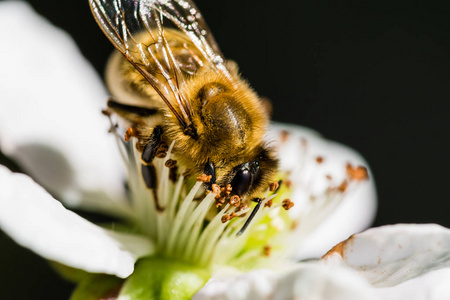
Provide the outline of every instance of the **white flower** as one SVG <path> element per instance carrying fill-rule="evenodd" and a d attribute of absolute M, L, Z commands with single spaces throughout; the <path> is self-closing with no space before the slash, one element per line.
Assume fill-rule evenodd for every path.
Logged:
<path fill-rule="evenodd" d="M 44 189 L 26 175 L 11 172 L 0 165 L 0 227 L 17 242 L 49 260 L 92 273 L 105 273 L 128 279 L 124 281 L 111 276 L 95 276 L 88 279 L 99 282 L 98 286 L 114 287 L 121 284 L 120 299 L 138 299 L 150 289 L 156 271 L 173 276 L 164 287 L 174 290 L 192 294 L 200 287 L 193 299 L 448 299 L 449 295 L 444 284 L 448 276 L 448 245 L 450 239 L 448 230 L 435 226 L 403 225 L 370 230 L 356 235 L 334 248 L 320 261 L 296 263 L 299 259 L 320 257 L 335 244 L 370 225 L 375 209 L 375 193 L 370 171 L 368 180 L 363 159 L 350 149 L 325 140 L 312 131 L 297 126 L 273 125 L 270 134 L 279 148 L 282 172 L 291 179 L 293 208 L 287 212 L 280 208 L 283 189 L 271 208 L 263 208 L 242 237 L 235 236 L 245 219 L 224 223 L 220 221 L 223 211 L 204 225 L 205 215 L 214 201 L 214 194 L 210 194 L 200 201 L 192 201 L 201 187 L 199 182 L 190 191 L 180 178 L 175 184 L 168 179 L 169 169 L 164 166 L 169 156 L 156 162 L 160 179 L 158 196 L 168 208 L 162 213 L 157 213 L 153 205 L 152 195 L 141 182 L 133 147 L 119 144 L 127 169 L 122 166 L 114 136 L 106 133 L 110 125 L 100 113 L 107 95 L 98 77 L 83 58 L 70 38 L 38 16 L 23 2 L 1 2 L 0 7 L 0 67 L 0 149 L 19 163 L 22 168 L 42 185 Z M 52 195 L 56 195 L 68 207 L 105 213 L 124 220 L 126 226 L 108 229 L 95 225 L 63 207 Z M 73 296 L 81 300 L 87 288 L 82 282 Z M 129 192 L 122 183 L 128 177 Z"/>

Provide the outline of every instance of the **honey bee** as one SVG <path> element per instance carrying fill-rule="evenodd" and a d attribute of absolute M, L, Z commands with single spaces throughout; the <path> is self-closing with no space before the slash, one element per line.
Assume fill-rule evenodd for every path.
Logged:
<path fill-rule="evenodd" d="M 204 186 L 211 191 L 214 184 L 221 187 L 231 186 L 231 196 L 238 195 L 243 202 L 251 200 L 268 187 L 275 174 L 278 163 L 272 148 L 264 139 L 268 123 L 269 116 L 261 101 L 245 80 L 240 77 L 235 63 L 224 59 L 196 5 L 190 0 L 89 0 L 90 6 L 97 23 L 118 51 L 111 57 L 107 67 L 106 80 L 113 97 L 108 102 L 108 107 L 132 125 L 128 132 L 138 139 L 136 147 L 141 153 L 144 182 L 152 189 L 154 173 L 152 162 L 162 145 L 169 145 L 174 141 L 173 153 L 179 163 L 187 168 L 189 176 L 208 175 L 209 180 Z"/>

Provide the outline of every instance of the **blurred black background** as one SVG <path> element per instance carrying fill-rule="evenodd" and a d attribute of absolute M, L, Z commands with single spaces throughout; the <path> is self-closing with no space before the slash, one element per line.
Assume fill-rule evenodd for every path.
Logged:
<path fill-rule="evenodd" d="M 260 95 L 270 98 L 274 106 L 273 120 L 303 125 L 315 129 L 326 137 L 350 146 L 358 151 L 367 159 L 375 177 L 379 199 L 379 209 L 374 226 L 404 222 L 424 223 L 431 222 L 450 227 L 449 181 L 447 176 L 449 147 L 448 143 L 449 129 L 447 102 L 450 98 L 450 17 L 444 1 L 418 5 L 410 2 L 406 7 L 402 1 L 394 1 L 386 5 L 365 1 L 336 1 L 331 4 L 322 4 L 317 1 L 297 1 L 229 0 L 225 1 L 197 0 L 197 4 L 202 12 L 225 56 L 236 61 L 241 71 Z M 59 299 L 67 298 L 72 287 L 53 274 L 47 263 L 30 252 L 17 246 L 2 234 L 1 238 L 0 277 L 3 299 L 26 299 L 32 298 Z M 35 9 L 54 24 L 66 30 L 75 40 L 83 53 L 101 74 L 112 47 L 91 16 L 87 1 L 55 1 L 29 0 Z"/>

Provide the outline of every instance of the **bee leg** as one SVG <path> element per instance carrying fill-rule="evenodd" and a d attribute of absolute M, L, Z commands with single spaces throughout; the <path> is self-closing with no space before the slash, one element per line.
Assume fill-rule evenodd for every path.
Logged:
<path fill-rule="evenodd" d="M 157 179 L 156 172 L 155 168 L 153 164 L 145 165 L 147 164 L 142 164 L 141 166 L 141 170 L 144 181 L 147 187 L 148 188 L 152 190 L 153 195 L 157 211 L 163 211 L 164 209 L 159 204 L 159 203 L 156 191 Z"/>
<path fill-rule="evenodd" d="M 209 182 L 205 182 L 204 185 L 206 190 L 212 191 L 212 185 L 216 183 L 216 176 L 214 164 L 210 162 L 209 158 L 207 162 L 205 165 L 204 170 L 204 174 L 208 176 L 211 175 L 211 178 Z"/>
<path fill-rule="evenodd" d="M 151 135 L 149 139 L 142 152 L 142 157 L 141 155 L 142 161 L 146 164 L 150 164 L 153 160 L 154 159 L 158 149 L 160 146 L 162 141 L 162 137 L 163 131 L 162 126 L 155 126 Z"/>
<path fill-rule="evenodd" d="M 241 230 L 237 233 L 237 237 L 238 236 L 242 235 L 254 217 L 258 211 L 262 203 L 262 199 L 260 198 L 256 198 L 251 200 L 258 203 L 257 204 L 253 209 L 250 215 L 247 219 Z"/>
<path fill-rule="evenodd" d="M 148 141 L 143 150 L 141 157 L 143 163 L 141 167 L 142 171 L 142 175 L 145 183 L 148 188 L 152 190 L 156 208 L 159 211 L 163 211 L 163 209 L 160 205 L 158 199 L 156 191 L 157 179 L 155 167 L 152 163 L 162 142 L 162 135 L 163 131 L 161 126 L 155 126 L 151 135 Z"/>

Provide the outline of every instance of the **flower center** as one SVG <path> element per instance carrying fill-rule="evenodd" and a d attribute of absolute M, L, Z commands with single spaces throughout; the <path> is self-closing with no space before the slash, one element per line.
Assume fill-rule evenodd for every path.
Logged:
<path fill-rule="evenodd" d="M 207 178 L 201 177 L 194 179 L 184 177 L 182 166 L 178 166 L 172 154 L 173 144 L 168 148 L 166 157 L 155 158 L 151 167 L 154 171 L 148 173 L 143 166 L 140 158 L 141 154 L 135 147 L 136 140 L 132 137 L 128 143 L 122 143 L 123 157 L 128 168 L 128 183 L 131 202 L 136 218 L 132 221 L 138 226 L 138 230 L 147 235 L 155 242 L 159 254 L 167 257 L 171 257 L 203 267 L 210 267 L 214 265 L 233 265 L 240 268 L 246 269 L 269 260 L 273 249 L 272 240 L 276 234 L 282 229 L 288 228 L 291 221 L 284 211 L 284 217 L 280 217 L 282 211 L 291 207 L 289 200 L 281 202 L 275 193 L 276 188 L 272 186 L 268 188 L 259 205 L 262 209 L 254 210 L 246 204 L 240 206 L 240 202 L 231 196 L 227 202 L 223 202 L 223 195 L 227 189 L 222 187 L 222 197 L 220 189 L 209 192 L 205 191 L 203 183 Z M 288 187 L 276 191 L 286 196 L 288 192 Z M 249 216 L 253 217 L 251 222 L 246 222 Z M 152 181 L 152 185 L 147 184 Z"/>

